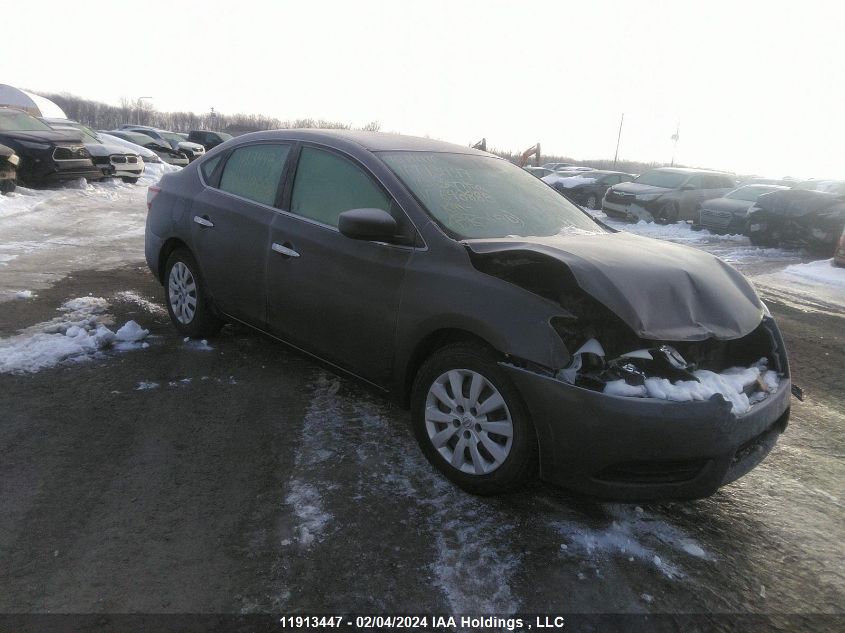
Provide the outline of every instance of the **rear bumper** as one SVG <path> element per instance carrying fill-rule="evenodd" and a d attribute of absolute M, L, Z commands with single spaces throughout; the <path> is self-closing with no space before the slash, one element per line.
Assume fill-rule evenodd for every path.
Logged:
<path fill-rule="evenodd" d="M 591 496 L 626 501 L 664 499 L 689 499 L 707 496 L 751 470 L 767 455 L 788 424 L 791 382 L 787 376 L 782 379 L 777 391 L 739 417 L 730 412 L 730 404 L 718 398 L 708 401 L 683 402 L 617 397 L 581 388 L 510 365 L 503 365 L 522 394 L 532 415 L 540 446 L 542 479 Z"/>

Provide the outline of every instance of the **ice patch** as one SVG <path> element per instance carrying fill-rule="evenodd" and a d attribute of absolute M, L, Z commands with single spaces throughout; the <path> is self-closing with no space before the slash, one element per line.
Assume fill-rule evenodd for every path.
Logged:
<path fill-rule="evenodd" d="M 612 559 L 622 559 L 631 562 L 638 561 L 656 569 L 667 578 L 676 579 L 684 575 L 676 563 L 664 559 L 666 553 L 661 549 L 667 546 L 674 551 L 705 560 L 710 558 L 700 545 L 679 529 L 648 513 L 632 510 L 629 505 L 606 504 L 611 520 L 610 524 L 604 527 L 591 529 L 583 523 L 570 521 L 558 521 L 551 524 L 567 541 L 566 548 L 561 548 L 559 555 L 578 560 L 584 560 L 598 572 L 598 563 Z"/>
<path fill-rule="evenodd" d="M 22 290 L 16 292 L 14 296 L 18 299 L 28 299 L 37 296 L 32 290 Z"/>
<path fill-rule="evenodd" d="M 0 340 L 0 373 L 33 373 L 66 361 L 82 361 L 98 355 L 101 351 L 115 344 L 117 337 L 106 325 L 112 321 L 106 313 L 109 303 L 101 297 L 79 297 L 66 302 L 58 309 L 63 315 L 23 330 L 20 334 Z"/>
<path fill-rule="evenodd" d="M 154 389 L 159 387 L 159 383 L 153 382 L 145 382 L 141 381 L 143 382 L 139 382 L 135 390 L 149 390 Z"/>
<path fill-rule="evenodd" d="M 315 486 L 293 478 L 288 484 L 288 492 L 284 501 L 293 508 L 295 514 L 299 518 L 299 522 L 295 529 L 297 542 L 307 548 L 321 538 L 327 524 L 332 519 L 332 515 L 323 510 L 321 495 Z"/>

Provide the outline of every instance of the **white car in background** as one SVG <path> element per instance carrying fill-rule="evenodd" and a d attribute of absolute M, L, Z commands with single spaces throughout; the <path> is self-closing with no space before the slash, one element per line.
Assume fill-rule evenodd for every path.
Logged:
<path fill-rule="evenodd" d="M 205 147 L 201 144 L 188 141 L 184 139 L 177 133 L 150 127 L 125 124 L 121 126 L 121 131 L 129 131 L 141 133 L 151 137 L 161 143 L 169 146 L 178 151 L 185 153 L 189 160 L 192 161 L 203 156 L 205 152 Z"/>
<path fill-rule="evenodd" d="M 167 143 L 142 133 L 124 129 L 119 130 L 103 131 L 99 133 L 112 137 L 116 137 L 125 141 L 145 148 L 155 153 L 162 162 L 172 165 L 183 167 L 189 164 L 190 161 L 186 154 L 180 150 L 174 149 Z"/>
<path fill-rule="evenodd" d="M 73 120 L 52 118 L 40 119 L 54 129 L 60 131 L 68 131 L 82 134 L 85 147 L 88 151 L 96 167 L 102 171 L 104 177 L 112 177 L 119 178 L 128 183 L 136 183 L 143 173 L 145 166 L 144 160 L 139 153 L 121 145 L 109 143 L 100 137 L 98 133 L 84 125 Z"/>
<path fill-rule="evenodd" d="M 106 143 L 119 146 L 124 147 L 133 151 L 140 155 L 147 164 L 152 163 L 158 163 L 162 162 L 161 158 L 152 150 L 137 144 L 104 132 L 97 132 L 98 136 Z"/>

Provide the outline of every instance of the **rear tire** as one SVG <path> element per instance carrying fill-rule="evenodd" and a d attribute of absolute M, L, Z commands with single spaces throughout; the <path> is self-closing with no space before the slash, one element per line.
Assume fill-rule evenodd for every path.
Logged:
<path fill-rule="evenodd" d="M 136 177 L 122 177 L 123 182 L 124 182 L 128 184 L 136 184 L 140 178 Z"/>
<path fill-rule="evenodd" d="M 498 364 L 499 359 L 493 351 L 479 344 L 461 343 L 439 349 L 423 363 L 414 380 L 411 401 L 413 431 L 423 453 L 430 463 L 451 481 L 467 492 L 479 495 L 499 494 L 518 488 L 535 476 L 538 462 L 537 437 L 527 409 L 516 387 Z M 456 387 L 460 392 L 456 398 Z"/>
<path fill-rule="evenodd" d="M 16 188 L 16 183 L 14 179 L 8 179 L 0 181 L 0 194 L 8 194 L 14 192 Z"/>
<path fill-rule="evenodd" d="M 224 324 L 215 312 L 201 276 L 199 267 L 191 253 L 187 249 L 178 248 L 170 254 L 164 269 L 164 281 L 165 303 L 172 322 L 180 333 L 191 338 L 207 338 L 216 335 Z"/>

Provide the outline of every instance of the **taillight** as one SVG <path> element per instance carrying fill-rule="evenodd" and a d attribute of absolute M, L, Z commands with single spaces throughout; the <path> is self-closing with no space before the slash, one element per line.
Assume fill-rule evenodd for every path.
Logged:
<path fill-rule="evenodd" d="M 147 193 L 147 204 L 148 212 L 151 208 L 152 202 L 161 190 L 160 187 L 150 186 Z"/>

